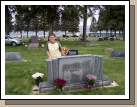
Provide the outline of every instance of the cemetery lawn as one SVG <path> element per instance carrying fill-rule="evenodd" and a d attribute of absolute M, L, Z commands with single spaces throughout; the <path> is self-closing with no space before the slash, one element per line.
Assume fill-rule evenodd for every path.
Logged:
<path fill-rule="evenodd" d="M 24 62 L 5 63 L 5 94 L 8 95 L 34 95 L 33 91 L 32 90 L 32 86 L 36 84 L 35 80 L 31 77 L 34 73 L 39 72 L 44 74 L 43 81 L 47 81 L 46 65 L 46 61 L 47 57 L 45 49 L 41 47 L 41 44 L 45 44 L 47 41 L 47 39 L 45 39 L 39 42 L 40 44 L 39 49 L 34 49 L 28 50 L 28 48 L 23 45 L 19 46 L 5 46 L 5 51 L 8 52 L 20 52 L 23 59 L 27 60 L 28 61 Z M 107 76 L 112 80 L 116 82 L 119 86 L 106 88 L 94 88 L 91 90 L 82 90 L 63 92 L 62 93 L 54 92 L 43 93 L 39 93 L 37 94 L 60 95 L 124 95 L 125 93 L 125 60 L 124 58 L 118 59 L 107 59 L 110 55 L 110 53 L 106 53 L 103 51 L 107 48 L 112 48 L 115 50 L 125 50 L 125 42 L 121 40 L 110 41 L 108 40 L 104 41 L 100 41 L 96 42 L 100 45 L 92 46 L 88 46 L 84 45 L 80 46 L 77 45 L 77 42 L 82 42 L 78 40 L 70 41 L 61 39 L 61 43 L 62 47 L 67 47 L 70 49 L 78 49 L 79 56 L 80 55 L 87 54 L 91 54 L 102 55 L 104 59 L 103 66 L 103 74 Z M 28 45 L 28 39 L 24 39 L 26 45 L 27 43 Z M 96 40 L 96 38 L 92 38 L 89 40 Z"/>

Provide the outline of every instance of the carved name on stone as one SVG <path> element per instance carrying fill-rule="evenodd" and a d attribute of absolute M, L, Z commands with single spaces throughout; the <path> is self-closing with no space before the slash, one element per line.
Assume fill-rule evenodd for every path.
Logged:
<path fill-rule="evenodd" d="M 76 69 L 79 68 L 85 68 L 85 69 L 90 67 L 90 61 L 92 60 L 90 60 L 80 63 L 79 62 L 71 64 L 64 64 L 63 67 L 63 71 Z"/>

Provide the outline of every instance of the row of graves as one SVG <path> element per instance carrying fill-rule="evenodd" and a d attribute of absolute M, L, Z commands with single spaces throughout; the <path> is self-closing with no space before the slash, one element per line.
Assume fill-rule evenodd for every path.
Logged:
<path fill-rule="evenodd" d="M 51 59 L 46 59 L 46 67 L 45 71 L 47 75 L 47 81 L 40 81 L 37 86 L 37 91 L 40 93 L 51 92 L 56 91 L 54 85 L 54 80 L 57 78 L 62 78 L 68 81 L 62 91 L 77 90 L 86 88 L 86 83 L 87 85 L 86 78 L 85 78 L 88 74 L 95 75 L 97 78 L 95 82 L 94 87 L 101 87 L 110 85 L 114 82 L 109 77 L 103 74 L 103 56 L 99 55 L 95 55 L 89 54 L 79 55 L 78 50 L 76 49 L 69 49 L 68 53 L 64 56 L 59 57 Z M 19 52 L 5 52 L 5 62 L 24 62 L 25 60 L 21 57 L 21 53 Z M 125 56 L 125 50 L 120 50 L 106 49 L 105 52 L 111 52 L 111 53 L 109 57 L 110 59 L 113 58 L 124 58 Z M 37 49 L 39 45 L 38 40 L 39 39 L 35 36 L 31 38 L 29 42 L 30 42 L 28 49 Z M 96 42 L 92 41 L 88 44 L 91 45 L 96 45 Z M 32 89 L 34 89 L 33 87 Z"/>
<path fill-rule="evenodd" d="M 120 40 L 120 37 L 114 37 L 116 36 L 112 37 L 99 37 L 97 41 L 111 40 L 110 41 Z"/>

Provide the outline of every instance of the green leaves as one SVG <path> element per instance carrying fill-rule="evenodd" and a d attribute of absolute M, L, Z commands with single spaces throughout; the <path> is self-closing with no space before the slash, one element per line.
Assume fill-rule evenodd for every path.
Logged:
<path fill-rule="evenodd" d="M 99 15 L 100 13 L 98 24 L 99 27 L 100 25 L 100 28 L 105 29 L 121 30 L 123 30 L 123 27 L 121 27 L 125 25 L 122 23 L 125 23 L 125 6 L 123 5 L 103 5 L 102 7 L 104 8 L 100 11 Z"/>

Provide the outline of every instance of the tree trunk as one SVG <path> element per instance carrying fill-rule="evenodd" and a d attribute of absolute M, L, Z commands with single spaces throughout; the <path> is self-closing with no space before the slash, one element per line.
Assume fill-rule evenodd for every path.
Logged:
<path fill-rule="evenodd" d="M 106 38 L 108 36 L 107 33 L 107 29 L 106 32 Z"/>
<path fill-rule="evenodd" d="M 87 20 L 87 5 L 84 5 L 84 15 L 83 28 L 83 41 L 86 41 L 86 32 Z"/>
<path fill-rule="evenodd" d="M 22 39 L 22 31 L 20 31 L 21 37 Z"/>
<path fill-rule="evenodd" d="M 36 31 L 36 37 L 37 35 L 37 29 Z"/>
<path fill-rule="evenodd" d="M 44 37 L 45 39 L 45 30 L 43 31 Z"/>
<path fill-rule="evenodd" d="M 116 29 L 115 31 L 115 38 L 116 36 Z"/>
<path fill-rule="evenodd" d="M 123 35 L 123 41 L 125 41 L 125 25 L 124 23 Z"/>
<path fill-rule="evenodd" d="M 50 24 L 49 34 L 53 33 L 53 31 L 52 24 Z"/>
<path fill-rule="evenodd" d="M 27 39 L 28 37 L 28 30 L 27 32 Z"/>
<path fill-rule="evenodd" d="M 101 36 L 101 29 L 100 31 L 100 38 Z"/>
<path fill-rule="evenodd" d="M 66 30 L 65 32 L 65 38 L 66 36 Z"/>
<path fill-rule="evenodd" d="M 112 36 L 112 30 L 110 30 L 110 36 Z"/>
<path fill-rule="evenodd" d="M 120 29 L 119 31 L 119 38 L 120 36 Z"/>
<path fill-rule="evenodd" d="M 8 5 L 5 5 L 5 29 L 6 35 L 9 35 L 9 14 Z"/>

